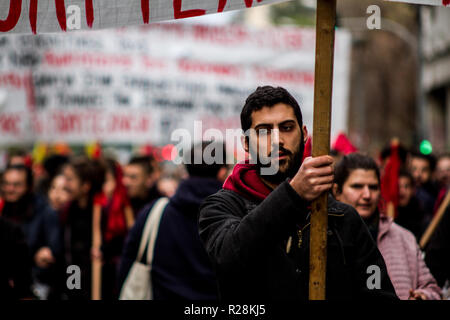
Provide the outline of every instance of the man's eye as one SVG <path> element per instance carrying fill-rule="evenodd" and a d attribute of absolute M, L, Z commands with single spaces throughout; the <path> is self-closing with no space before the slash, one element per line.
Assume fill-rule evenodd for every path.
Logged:
<path fill-rule="evenodd" d="M 284 131 L 288 131 L 292 130 L 293 126 L 289 125 L 285 125 L 287 126 L 283 126 L 280 128 Z"/>
<path fill-rule="evenodd" d="M 258 131 L 258 135 L 266 135 L 270 133 L 270 130 L 266 129 L 259 129 Z"/>

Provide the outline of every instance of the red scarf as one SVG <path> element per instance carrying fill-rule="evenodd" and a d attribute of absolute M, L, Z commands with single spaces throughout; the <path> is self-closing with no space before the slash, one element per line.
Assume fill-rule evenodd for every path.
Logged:
<path fill-rule="evenodd" d="M 245 162 L 241 162 L 235 165 L 232 173 L 226 180 L 223 186 L 224 189 L 233 191 L 250 200 L 262 201 L 270 194 L 271 190 L 262 182 L 260 177 L 257 172 L 258 168 L 255 164 L 250 164 L 247 159 Z"/>

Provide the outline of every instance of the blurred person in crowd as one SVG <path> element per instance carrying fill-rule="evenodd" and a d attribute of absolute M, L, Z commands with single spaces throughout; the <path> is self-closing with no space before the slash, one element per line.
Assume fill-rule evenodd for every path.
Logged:
<path fill-rule="evenodd" d="M 76 299 L 89 300 L 91 297 L 91 260 L 101 258 L 101 253 L 92 251 L 92 233 L 94 198 L 101 192 L 105 177 L 105 170 L 103 165 L 97 160 L 91 160 L 84 156 L 79 156 L 71 159 L 63 168 L 63 173 L 65 177 L 65 188 L 68 192 L 71 199 L 68 209 L 62 214 L 61 219 L 63 231 L 63 238 L 65 250 L 65 266 L 78 265 L 81 271 L 81 290 L 70 290 L 65 287 L 65 299 Z"/>
<path fill-rule="evenodd" d="M 126 189 L 135 217 L 137 216 L 145 205 L 161 196 L 157 189 L 157 182 L 159 178 L 159 169 L 157 168 L 157 164 L 153 157 L 149 156 L 134 156 L 123 169 L 123 183 Z"/>
<path fill-rule="evenodd" d="M 32 267 L 27 244 L 25 237 L 21 228 L 17 225 L 0 216 L 0 255 L 1 259 L 0 268 L 0 301 L 16 300 L 21 299 L 31 299 L 35 298 L 31 290 L 32 282 Z"/>
<path fill-rule="evenodd" d="M 42 164 L 42 172 L 39 180 L 35 184 L 35 191 L 45 195 L 47 195 L 50 187 L 56 175 L 61 174 L 61 169 L 69 160 L 68 156 L 55 154 L 49 156 L 45 158 Z"/>
<path fill-rule="evenodd" d="M 414 194 L 414 180 L 411 174 L 406 169 L 401 169 L 399 173 L 399 179 L 398 183 L 399 189 L 398 216 L 394 219 L 396 223 L 412 232 L 416 238 L 417 241 L 419 241 L 427 226 L 424 220 L 425 218 L 425 213 L 420 203 Z"/>
<path fill-rule="evenodd" d="M 55 175 L 50 182 L 50 185 L 47 193 L 50 206 L 58 213 L 62 212 L 68 204 L 70 200 L 70 196 L 68 192 L 65 187 L 66 183 L 64 174 L 62 172 Z"/>
<path fill-rule="evenodd" d="M 23 149 L 14 149 L 9 151 L 7 163 L 9 165 L 24 165 L 31 168 L 32 164 L 31 158 L 29 154 Z"/>
<path fill-rule="evenodd" d="M 4 172 L 1 187 L 1 191 L 3 203 L 1 214 L 4 218 L 17 224 L 21 227 L 26 239 L 29 249 L 30 256 L 33 262 L 33 285 L 40 299 L 53 298 L 57 293 L 54 273 L 56 262 L 60 257 L 62 250 L 59 237 L 60 233 L 58 217 L 57 213 L 50 207 L 44 197 L 33 192 L 33 176 L 30 168 L 21 164 L 8 166 Z"/>
<path fill-rule="evenodd" d="M 333 179 L 333 160 L 331 156 L 309 157 L 302 160 L 308 131 L 303 124 L 300 107 L 294 97 L 285 88 L 266 86 L 256 89 L 247 99 L 241 113 L 241 126 L 245 134 L 242 138 L 245 151 L 251 155 L 253 163 L 247 160 L 234 166 L 233 172 L 224 183 L 223 189 L 206 199 L 200 207 L 199 220 L 199 232 L 214 267 L 219 285 L 220 298 L 224 300 L 233 299 L 294 300 L 306 301 L 309 296 L 309 263 L 311 202 L 322 194 L 331 190 Z M 397 300 L 395 292 L 387 273 L 383 259 L 357 212 L 350 206 L 337 202 L 330 196 L 328 200 L 328 230 L 326 299 L 331 300 L 371 299 L 378 300 Z M 367 286 L 367 268 L 372 265 L 379 266 L 380 286 L 377 290 L 369 290 Z"/>
<path fill-rule="evenodd" d="M 428 225 L 431 221 L 433 215 L 435 202 L 436 202 L 438 191 L 432 180 L 432 176 L 436 163 L 434 156 L 421 154 L 420 152 L 412 152 L 411 154 L 408 168 L 414 179 L 416 189 L 415 194 L 425 212 L 425 224 Z"/>
<path fill-rule="evenodd" d="M 441 300 L 441 291 L 422 258 L 422 253 L 413 234 L 407 230 L 393 222 L 393 219 L 381 213 L 378 208 L 380 199 L 380 173 L 376 162 L 370 157 L 356 153 L 345 156 L 335 167 L 335 182 L 333 186 L 333 193 L 336 199 L 354 207 L 367 225 L 386 263 L 388 273 L 399 298 L 403 300 Z"/>
<path fill-rule="evenodd" d="M 444 287 L 445 283 L 450 284 L 450 206 L 448 206 L 440 222 L 431 237 L 430 240 L 425 249 L 425 260 L 432 273 L 436 279 L 439 286 Z"/>
<path fill-rule="evenodd" d="M 439 191 L 437 197 L 434 207 L 434 213 L 437 212 L 445 197 L 447 193 L 450 189 L 450 153 L 446 153 L 439 156 L 436 163 L 435 180 Z"/>
<path fill-rule="evenodd" d="M 171 197 L 175 194 L 177 189 L 179 185 L 179 181 L 175 178 L 170 176 L 163 176 L 162 178 L 158 180 L 157 184 L 158 192 L 163 196 L 167 197 Z"/>
<path fill-rule="evenodd" d="M 125 238 L 129 230 L 134 225 L 134 216 L 128 199 L 126 190 L 122 182 L 123 173 L 120 164 L 116 161 L 112 159 L 106 159 L 106 170 L 105 181 L 103 185 L 103 194 L 105 198 L 103 204 L 103 211 L 101 227 L 102 231 L 102 244 L 101 249 L 104 263 L 103 267 L 102 284 L 102 300 L 117 300 L 119 293 L 117 282 L 117 272 Z"/>
<path fill-rule="evenodd" d="M 437 160 L 436 165 L 435 178 L 440 187 L 447 187 L 447 189 L 450 185 L 450 153 L 447 153 L 440 155 Z"/>
<path fill-rule="evenodd" d="M 218 142 L 204 142 L 196 146 L 204 152 L 209 145 L 214 162 L 207 164 L 202 156 L 202 163 L 194 163 L 194 153 L 192 149 L 184 155 L 185 162 L 189 177 L 182 181 L 178 189 L 165 208 L 160 223 L 154 250 L 154 256 L 151 274 L 154 300 L 216 300 L 218 296 L 216 279 L 211 263 L 200 239 L 198 231 L 197 218 L 198 209 L 203 200 L 220 189 L 226 177 L 227 172 L 225 144 Z M 137 255 L 145 223 L 153 206 L 154 202 L 145 207 L 128 236 L 121 261 L 119 281 L 122 285 Z"/>
<path fill-rule="evenodd" d="M 393 144 L 392 140 L 387 146 L 386 144 L 381 151 L 377 160 L 377 164 L 380 169 L 380 173 L 381 177 L 382 177 L 384 173 L 384 169 L 386 165 L 389 161 L 391 157 L 392 147 L 392 142 Z M 406 165 L 409 154 L 408 150 L 400 143 L 399 143 L 397 148 L 398 152 L 398 156 L 400 161 L 400 166 L 402 167 Z M 396 140 L 395 137 L 393 140 Z"/>

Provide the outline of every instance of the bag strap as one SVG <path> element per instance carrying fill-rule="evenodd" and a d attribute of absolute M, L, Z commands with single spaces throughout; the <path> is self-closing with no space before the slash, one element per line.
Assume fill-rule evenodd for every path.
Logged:
<path fill-rule="evenodd" d="M 147 252 L 151 251 L 151 257 L 153 254 L 153 248 L 157 232 L 159 228 L 159 224 L 163 211 L 169 200 L 166 196 L 156 201 L 147 217 L 142 236 L 136 260 L 138 262 L 142 261 L 143 254 L 148 243 Z M 147 263 L 149 260 L 149 254 L 147 254 Z"/>

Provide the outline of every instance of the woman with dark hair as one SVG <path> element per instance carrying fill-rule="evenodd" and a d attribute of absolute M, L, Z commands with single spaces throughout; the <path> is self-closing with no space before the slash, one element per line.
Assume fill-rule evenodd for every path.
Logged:
<path fill-rule="evenodd" d="M 62 215 L 63 234 L 66 256 L 66 266 L 75 265 L 79 267 L 81 272 L 81 289 L 66 290 L 67 299 L 80 299 L 87 300 L 91 298 L 91 258 L 100 259 L 99 255 L 92 251 L 92 233 L 94 202 L 96 195 L 102 191 L 102 187 L 105 177 L 105 170 L 103 165 L 97 160 L 91 160 L 84 156 L 80 156 L 72 159 L 69 163 L 64 166 L 63 171 L 66 181 L 65 187 L 71 198 L 71 202 L 68 208 Z"/>
<path fill-rule="evenodd" d="M 375 161 L 371 158 L 357 153 L 353 153 L 344 157 L 337 165 L 335 169 L 335 182 L 333 186 L 333 194 L 337 200 L 353 206 L 363 219 L 372 235 L 385 261 L 390 279 L 399 298 L 405 300 L 441 300 L 441 291 L 433 277 L 423 261 L 422 254 L 412 233 L 393 222 L 392 218 L 386 216 L 379 210 L 380 198 L 380 173 Z"/>
<path fill-rule="evenodd" d="M 106 159 L 105 163 L 106 167 L 105 181 L 103 185 L 103 190 L 101 202 L 102 206 L 101 231 L 102 236 L 101 243 L 101 250 L 104 263 L 102 271 L 102 278 L 104 279 L 102 287 L 102 299 L 111 300 L 117 300 L 119 295 L 119 291 L 117 283 L 117 271 L 121 254 L 127 233 L 134 223 L 134 214 L 127 195 L 126 189 L 122 182 L 123 173 L 120 164 L 116 161 L 112 159 Z"/>

